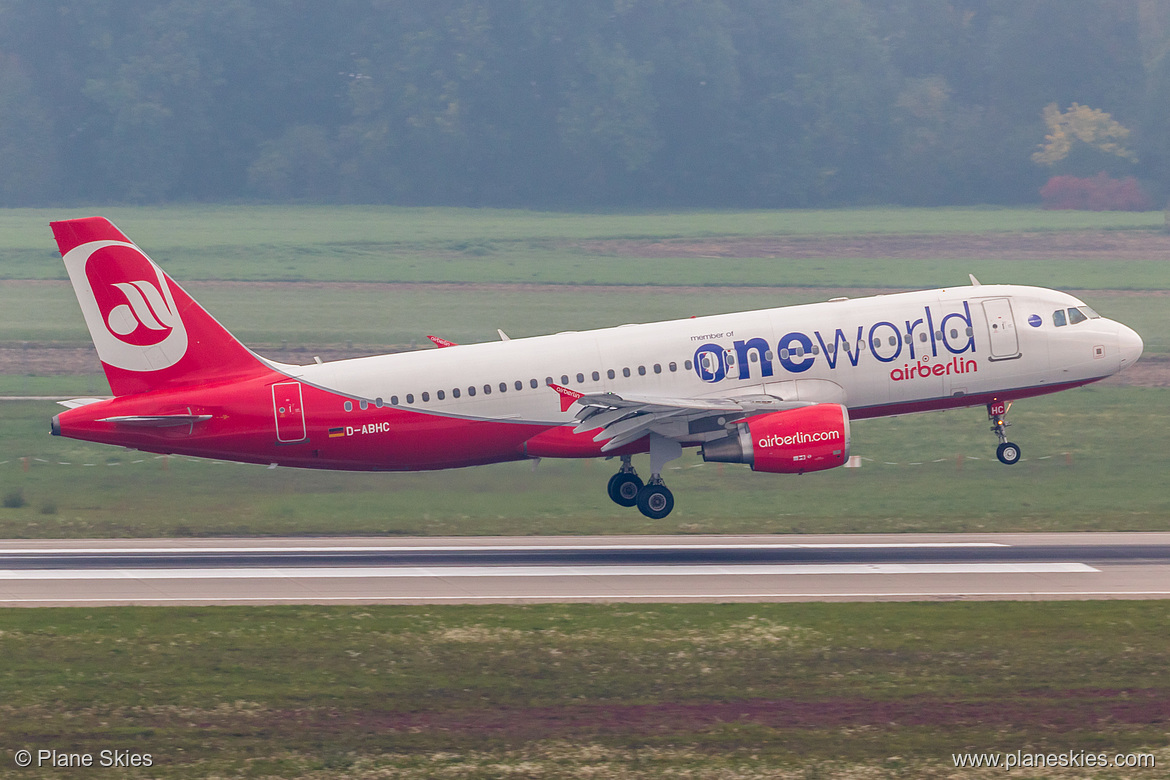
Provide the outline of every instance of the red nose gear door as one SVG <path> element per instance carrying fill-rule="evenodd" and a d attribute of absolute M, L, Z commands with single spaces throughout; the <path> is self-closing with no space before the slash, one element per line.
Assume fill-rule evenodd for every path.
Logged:
<path fill-rule="evenodd" d="M 306 438 L 306 427 L 302 403 L 301 385 L 297 382 L 275 383 L 272 387 L 275 424 L 278 442 L 287 443 L 302 441 Z"/>

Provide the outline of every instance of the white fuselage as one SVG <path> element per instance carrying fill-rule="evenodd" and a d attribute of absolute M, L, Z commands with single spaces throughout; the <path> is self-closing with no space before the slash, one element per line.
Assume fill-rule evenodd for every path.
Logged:
<path fill-rule="evenodd" d="M 684 398 L 731 398 L 757 395 L 844 404 L 856 418 L 984 403 L 986 395 L 1037 395 L 1109 376 L 1138 358 L 1142 341 L 1125 325 L 1100 317 L 1056 326 L 1053 313 L 1085 305 L 1071 295 L 1041 288 L 1009 285 L 980 285 L 868 297 L 545 336 L 281 368 L 303 382 L 367 403 L 430 414 L 469 419 L 554 425 L 573 422 L 573 412 L 561 408 L 550 381 L 581 392 Z"/>

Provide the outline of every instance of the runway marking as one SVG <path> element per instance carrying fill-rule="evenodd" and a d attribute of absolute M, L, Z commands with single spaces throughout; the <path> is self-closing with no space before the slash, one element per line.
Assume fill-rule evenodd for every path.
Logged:
<path fill-rule="evenodd" d="M 481 551 L 491 552 L 508 551 L 520 552 L 537 551 L 640 550 L 712 550 L 777 549 L 845 549 L 980 548 L 1011 547 L 1009 544 L 990 542 L 934 542 L 928 543 L 795 543 L 695 544 L 614 544 L 579 545 L 462 545 L 440 546 L 324 546 L 214 547 L 210 546 L 170 547 L 89 548 L 82 547 L 44 548 L 0 548 L 0 556 L 47 554 L 212 553 L 335 552 L 458 552 Z"/>
<path fill-rule="evenodd" d="M 958 600 L 989 597 L 1064 597 L 1070 599 L 1089 597 L 1111 597 L 1170 596 L 1170 591 L 1005 591 L 963 592 L 923 591 L 874 593 L 870 592 L 749 593 L 697 594 L 614 594 L 550 595 L 546 596 L 510 594 L 497 595 L 405 596 L 382 595 L 285 597 L 215 597 L 211 596 L 94 598 L 24 598 L 0 599 L 0 604 L 64 604 L 99 603 L 110 604 L 185 603 L 297 603 L 399 601 L 421 603 L 451 601 L 467 602 L 478 601 L 550 601 L 557 602 L 590 601 L 624 602 L 632 600 L 663 602 L 690 600 L 766 599 L 771 601 L 803 599 L 862 599 L 876 601 L 898 598 L 911 599 L 947 599 Z"/>
<path fill-rule="evenodd" d="M 343 578 L 485 578 L 518 577 L 681 576 L 739 575 L 744 576 L 832 575 L 1070 573 L 1088 573 L 1100 571 L 1083 563 L 984 563 L 906 564 L 885 563 L 881 564 L 776 564 L 754 565 L 639 565 L 555 566 L 489 566 L 377 567 L 238 567 L 175 569 L 70 569 L 0 570 L 0 580 L 160 580 L 183 579 L 320 579 Z"/>

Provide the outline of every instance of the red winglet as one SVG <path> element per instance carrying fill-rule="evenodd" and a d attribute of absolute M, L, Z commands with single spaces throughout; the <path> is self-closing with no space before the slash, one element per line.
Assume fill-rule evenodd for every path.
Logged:
<path fill-rule="evenodd" d="M 442 348 L 458 346 L 456 343 L 433 335 L 428 335 L 427 338 L 433 342 L 438 348 Z"/>
<path fill-rule="evenodd" d="M 561 412 L 568 411 L 572 404 L 584 396 L 582 393 L 573 390 L 550 382 L 549 386 L 560 394 Z"/>

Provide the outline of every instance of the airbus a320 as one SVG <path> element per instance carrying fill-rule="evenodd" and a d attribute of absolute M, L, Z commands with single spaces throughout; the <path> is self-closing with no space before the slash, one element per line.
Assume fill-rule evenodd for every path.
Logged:
<path fill-rule="evenodd" d="M 706 461 L 746 464 L 758 472 L 797 474 L 843 466 L 850 456 L 850 420 L 960 407 L 986 407 L 1002 463 L 1016 464 L 1022 449 L 1007 439 L 1005 415 L 1012 401 L 1082 386 L 1114 374 L 1138 361 L 1144 344 L 1134 329 L 1101 316 L 1067 293 L 1030 286 L 970 285 L 542 336 L 460 345 L 435 337 L 438 348 L 297 366 L 262 358 L 241 344 L 110 221 L 96 216 L 50 224 L 114 397 L 69 400 L 51 424 L 52 434 L 149 451 L 303 468 L 385 471 L 444 469 L 523 459 L 617 457 L 621 465 L 607 485 L 610 499 L 656 520 L 671 513 L 675 500 L 662 479 L 664 466 L 695 446 Z M 632 455 L 649 453 L 649 480 L 643 481 L 632 466 Z"/>

